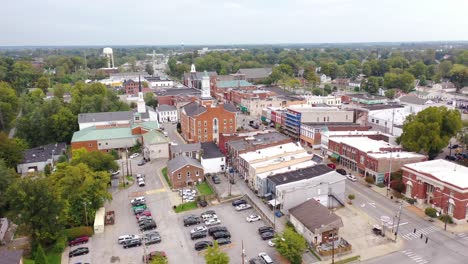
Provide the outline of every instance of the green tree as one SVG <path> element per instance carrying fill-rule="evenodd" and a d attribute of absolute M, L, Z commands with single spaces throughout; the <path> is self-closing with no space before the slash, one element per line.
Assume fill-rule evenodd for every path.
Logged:
<path fill-rule="evenodd" d="M 52 120 L 52 124 L 51 129 L 53 134 L 56 141 L 61 142 L 65 142 L 69 143 L 71 140 L 74 132 L 78 130 L 78 126 L 76 114 L 75 116 L 70 109 L 66 107 L 62 107 L 57 113 L 51 116 Z"/>
<path fill-rule="evenodd" d="M 460 113 L 456 110 L 449 110 L 445 107 L 429 107 L 415 115 L 408 116 L 403 126 L 403 133 L 398 139 L 398 143 L 408 150 L 416 152 L 420 152 L 422 151 L 428 155 L 430 159 L 433 159 L 444 147 L 448 145 L 450 139 L 456 135 L 461 130 L 462 126 Z"/>
<path fill-rule="evenodd" d="M 8 83 L 4 82 L 0 82 L 0 130 L 5 130 L 9 128 L 11 123 L 15 118 L 17 114 L 19 103 L 18 97 L 16 95 L 15 91 Z"/>
<path fill-rule="evenodd" d="M 229 262 L 229 257 L 226 253 L 221 251 L 217 242 L 215 241 L 213 246 L 207 248 L 205 256 L 205 260 L 207 264 L 228 264 Z"/>
<path fill-rule="evenodd" d="M 395 89 L 390 89 L 385 91 L 385 96 L 390 99 L 394 99 L 395 95 Z"/>
<path fill-rule="evenodd" d="M 287 226 L 283 233 L 279 234 L 276 239 L 276 243 L 275 247 L 280 254 L 293 264 L 302 264 L 302 255 L 307 247 L 307 243 L 305 239 L 292 228 Z"/>
<path fill-rule="evenodd" d="M 35 254 L 34 263 L 37 264 L 48 264 L 48 260 L 47 259 L 44 251 L 41 245 L 39 244 L 36 249 L 34 256 Z"/>
<path fill-rule="evenodd" d="M 88 167 L 94 171 L 102 171 L 107 172 L 111 170 L 116 171 L 119 167 L 113 156 L 109 154 L 99 151 L 93 151 L 89 152 L 84 148 L 73 150 L 71 164 L 76 165 L 80 163 L 86 164 Z"/>
<path fill-rule="evenodd" d="M 383 86 L 384 81 L 382 77 L 372 76 L 370 76 L 367 80 L 363 82 L 363 86 L 364 90 L 371 94 L 376 94 L 379 90 L 379 88 Z"/>
<path fill-rule="evenodd" d="M 456 86 L 457 88 L 461 88 L 468 84 L 468 67 L 464 65 L 460 64 L 455 64 L 451 70 L 450 72 L 451 80 Z"/>
<path fill-rule="evenodd" d="M 397 88 L 403 90 L 404 92 L 408 92 L 412 90 L 413 89 L 415 85 L 414 84 L 415 79 L 413 75 L 407 72 L 400 73 L 402 74 L 391 72 L 389 72 L 385 74 L 384 79 L 384 86 L 389 89 L 393 88 Z"/>
<path fill-rule="evenodd" d="M 94 171 L 85 164 L 81 163 L 76 164 L 72 162 L 73 165 L 59 162 L 57 171 L 49 177 L 52 186 L 58 193 L 67 207 L 63 216 L 67 224 L 71 226 L 79 226 L 92 223 L 89 219 L 94 219 L 95 213 L 103 205 L 106 200 L 110 200 L 111 196 L 107 188 L 110 181 L 110 173 L 102 171 Z"/>
<path fill-rule="evenodd" d="M 0 158 L 0 215 L 3 216 L 7 208 L 7 199 L 6 192 L 8 187 L 13 184 L 13 183 L 17 178 L 16 174 L 13 168 L 8 168 L 4 160 Z"/>
<path fill-rule="evenodd" d="M 409 72 L 414 76 L 420 78 L 422 76 L 426 77 L 427 75 L 427 67 L 422 61 L 418 61 L 410 67 Z"/>
<path fill-rule="evenodd" d="M 35 82 L 38 76 L 36 69 L 32 66 L 30 62 L 22 61 L 16 61 L 13 65 L 13 67 L 11 73 L 11 80 L 13 85 L 18 93 L 22 93 L 25 89 L 29 88 L 33 87 L 32 86 Z"/>
<path fill-rule="evenodd" d="M 144 96 L 144 98 L 145 104 L 154 108 L 158 106 L 158 101 L 154 95 L 154 93 L 146 93 Z"/>
<path fill-rule="evenodd" d="M 150 64 L 146 64 L 145 66 L 145 70 L 149 75 L 153 75 L 154 74 L 154 70 L 152 65 Z"/>
<path fill-rule="evenodd" d="M 24 141 L 16 138 L 8 138 L 8 135 L 0 131 L 0 159 L 3 159 L 8 167 L 12 168 L 16 168 L 17 164 L 22 161 L 23 157 L 23 152 L 27 146 Z"/>
<path fill-rule="evenodd" d="M 7 190 L 7 197 L 11 210 L 15 214 L 17 222 L 24 225 L 34 241 L 43 244 L 49 244 L 54 241 L 62 230 L 61 219 L 63 215 L 64 203 L 55 189 L 46 178 L 31 179 L 25 178 L 14 182 Z"/>
<path fill-rule="evenodd" d="M 45 93 L 47 93 L 47 91 L 50 86 L 50 82 L 48 77 L 44 76 L 43 76 L 39 78 L 36 83 L 36 87 L 40 89 Z"/>
<path fill-rule="evenodd" d="M 155 257 L 151 260 L 150 264 L 168 264 L 168 262 L 167 257 L 161 256 L 157 256 Z"/>

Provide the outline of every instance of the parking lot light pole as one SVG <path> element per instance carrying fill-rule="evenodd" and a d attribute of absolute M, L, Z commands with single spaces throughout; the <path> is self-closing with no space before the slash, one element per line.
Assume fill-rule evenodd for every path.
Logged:
<path fill-rule="evenodd" d="M 393 150 L 391 150 L 390 153 L 390 157 L 389 172 L 388 180 L 387 193 L 387 197 L 389 196 L 390 188 L 391 177 L 392 169 L 392 156 Z"/>

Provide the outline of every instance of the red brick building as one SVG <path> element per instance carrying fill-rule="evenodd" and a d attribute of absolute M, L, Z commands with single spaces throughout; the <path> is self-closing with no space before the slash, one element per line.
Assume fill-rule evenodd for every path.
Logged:
<path fill-rule="evenodd" d="M 416 199 L 419 205 L 432 207 L 445 214 L 448 212 L 455 222 L 462 223 L 468 221 L 468 168 L 443 159 L 440 159 L 408 164 L 402 167 L 403 175 L 403 182 L 406 188 L 405 196 Z"/>
<path fill-rule="evenodd" d="M 182 155 L 168 161 L 167 170 L 168 177 L 172 184 L 172 188 L 177 189 L 183 188 L 188 186 L 192 186 L 203 181 L 204 179 L 204 171 L 202 166 L 199 161 L 193 158 Z"/>
<path fill-rule="evenodd" d="M 177 102 L 186 101 L 194 101 L 198 98 L 199 98 L 201 93 L 200 90 L 193 88 L 173 88 L 169 89 L 159 89 L 155 91 L 155 94 L 159 103 L 160 104 L 173 105 L 177 105 Z"/>
<path fill-rule="evenodd" d="M 207 142 L 213 141 L 216 143 L 218 142 L 220 133 L 234 133 L 237 127 L 236 118 L 237 109 L 231 104 L 222 104 L 224 103 L 217 104 L 211 99 L 201 99 L 197 101 L 189 103 L 181 108 L 180 117 L 182 135 L 188 143 Z"/>
<path fill-rule="evenodd" d="M 125 90 L 125 94 L 128 95 L 134 95 L 134 96 L 138 95 L 139 91 L 139 82 L 136 82 L 132 80 L 125 80 L 123 84 Z M 150 88 L 146 87 L 145 88 L 143 84 L 142 86 L 142 91 L 144 94 L 151 91 Z"/>

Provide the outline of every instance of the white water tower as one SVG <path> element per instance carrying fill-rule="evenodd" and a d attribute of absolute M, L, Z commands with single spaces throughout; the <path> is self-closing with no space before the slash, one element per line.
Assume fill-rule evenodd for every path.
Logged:
<path fill-rule="evenodd" d="M 112 48 L 108 47 L 107 47 L 103 49 L 103 54 L 106 58 L 107 60 L 108 68 L 114 68 L 114 61 L 113 52 Z"/>

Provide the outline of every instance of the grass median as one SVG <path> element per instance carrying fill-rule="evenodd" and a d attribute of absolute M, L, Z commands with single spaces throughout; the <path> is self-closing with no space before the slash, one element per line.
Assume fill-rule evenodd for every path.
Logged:
<path fill-rule="evenodd" d="M 205 182 L 204 182 L 197 185 L 196 186 L 200 194 L 200 196 L 210 195 L 214 193 L 210 186 Z"/>
<path fill-rule="evenodd" d="M 178 213 L 195 209 L 197 208 L 197 203 L 196 201 L 192 201 L 192 202 L 183 203 L 175 207 L 174 206 L 174 210 L 177 214 Z"/>
<path fill-rule="evenodd" d="M 161 171 L 166 181 L 170 188 L 171 187 L 172 189 L 172 185 L 171 182 L 168 177 L 167 172 L 167 167 L 166 167 L 161 170 L 163 171 Z"/>

